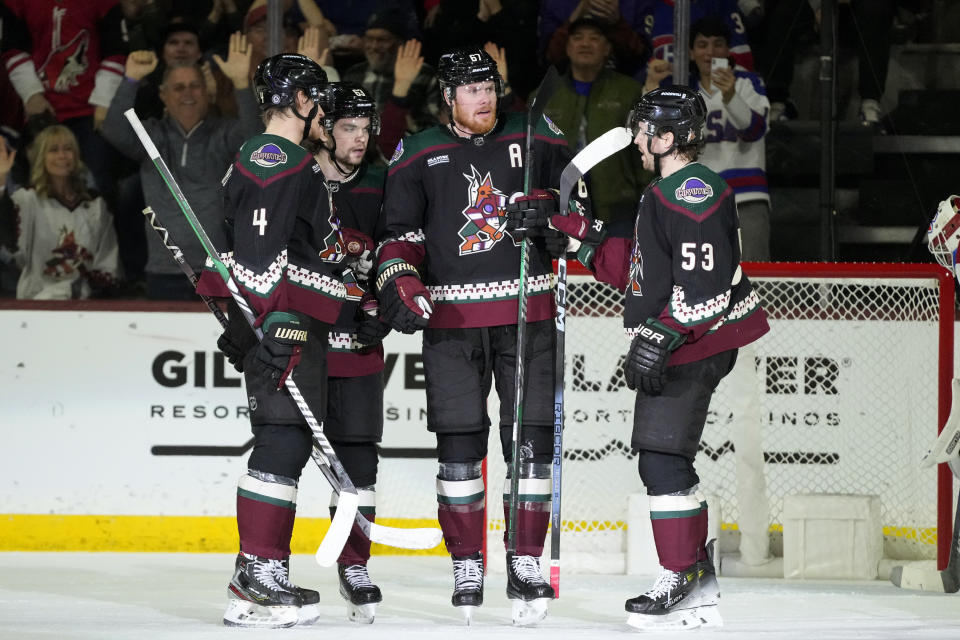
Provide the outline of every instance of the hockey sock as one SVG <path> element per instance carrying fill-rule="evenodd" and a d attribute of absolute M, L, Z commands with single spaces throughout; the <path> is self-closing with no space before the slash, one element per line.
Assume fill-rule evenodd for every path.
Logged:
<path fill-rule="evenodd" d="M 484 516 L 485 495 L 484 484 L 480 474 L 481 462 L 453 463 L 441 463 L 437 481 L 438 518 L 447 548 L 452 555 L 460 557 L 472 555 L 481 549 L 483 533 L 485 525 Z"/>
<path fill-rule="evenodd" d="M 701 503 L 693 493 L 685 495 L 672 494 L 649 496 L 650 514 L 654 538 L 660 562 L 663 568 L 676 572 L 680 572 L 695 564 L 698 559 L 698 550 L 702 547 L 700 539 Z"/>
<path fill-rule="evenodd" d="M 706 544 L 708 536 L 708 506 L 705 495 L 699 489 L 699 487 L 694 487 L 695 491 L 694 495 L 700 504 L 701 512 L 698 518 L 698 543 L 697 558 L 698 562 L 707 560 Z"/>
<path fill-rule="evenodd" d="M 338 559 L 338 564 L 347 565 L 366 565 L 370 555 L 371 542 L 363 533 L 358 525 L 354 523 L 348 538 Z M 376 496 L 374 487 L 357 487 L 359 499 L 359 511 L 370 523 L 375 521 Z M 330 503 L 330 515 L 333 519 L 338 503 L 338 496 L 337 492 L 332 492 Z"/>
<path fill-rule="evenodd" d="M 528 463 L 521 465 L 521 474 L 518 490 L 517 555 L 529 555 L 540 557 L 542 553 L 550 516 L 551 488 L 551 465 L 547 464 Z M 508 469 L 504 487 L 503 504 L 505 518 L 504 545 L 508 541 L 510 506 L 510 470 Z"/>
<path fill-rule="evenodd" d="M 246 553 L 269 559 L 286 559 L 290 554 L 290 542 L 296 510 L 297 485 L 295 480 L 251 469 L 238 481 L 237 498 L 237 519 L 241 550 Z"/>

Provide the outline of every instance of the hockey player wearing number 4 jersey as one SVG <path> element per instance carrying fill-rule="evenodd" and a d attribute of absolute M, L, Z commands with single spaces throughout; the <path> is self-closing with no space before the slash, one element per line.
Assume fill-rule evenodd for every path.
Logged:
<path fill-rule="evenodd" d="M 327 78 L 321 67 L 302 55 L 282 54 L 263 60 L 254 74 L 254 87 L 266 124 L 265 132 L 245 142 L 224 179 L 225 207 L 229 247 L 220 256 L 253 311 L 263 336 L 259 343 L 235 303 L 230 303 L 230 324 L 217 345 L 244 374 L 254 446 L 237 487 L 237 516 L 240 550 L 228 588 L 228 604 L 223 620 L 225 625 L 248 627 L 283 627 L 314 622 L 319 616 L 319 592 L 293 585 L 289 572 L 290 542 L 295 518 L 298 481 L 313 448 L 313 436 L 284 382 L 295 371 L 304 400 L 317 417 L 324 417 L 327 397 L 327 335 L 339 315 L 346 293 L 342 279 L 343 243 L 322 182 L 316 178 L 322 169 L 300 142 L 321 140 Z M 206 268 L 197 288 L 199 293 L 215 297 L 231 298 L 221 276 Z"/>
<path fill-rule="evenodd" d="M 384 205 L 387 234 L 378 251 L 377 291 L 384 314 L 394 328 L 409 334 L 422 329 L 427 401 L 427 428 L 436 434 L 439 468 L 436 482 L 439 520 L 454 567 L 453 605 L 460 608 L 469 622 L 473 610 L 483 602 L 484 485 L 480 465 L 486 455 L 490 422 L 485 402 L 494 381 L 500 398 L 499 432 L 505 462 L 511 459 L 518 309 L 520 242 L 506 231 L 506 209 L 533 207 L 556 211 L 555 198 L 543 190 L 524 197 L 525 119 L 522 114 L 505 114 L 498 109 L 503 83 L 492 58 L 478 47 L 444 54 L 439 61 L 440 92 L 452 115 L 450 126 L 436 126 L 400 141 L 389 166 Z M 539 563 L 549 518 L 551 456 L 553 447 L 553 396 L 554 342 L 551 256 L 545 238 L 533 241 L 527 284 L 527 344 L 524 356 L 525 383 L 521 438 L 521 463 L 516 553 L 507 553 L 508 597 L 514 604 L 514 623 L 527 625 L 542 618 L 554 591 L 543 579 Z M 556 186 L 570 155 L 560 130 L 542 118 L 535 129 L 533 185 Z M 557 234 L 551 238 L 561 251 L 566 240 Z"/>
<path fill-rule="evenodd" d="M 374 246 L 372 238 L 384 235 L 381 212 L 385 171 L 363 161 L 372 137 L 378 135 L 380 124 L 375 102 L 358 84 L 332 83 L 327 87 L 323 123 L 325 135 L 315 158 L 321 169 L 325 192 L 340 230 L 342 249 L 350 268 L 344 272 L 347 300 L 329 336 L 328 375 L 328 411 L 324 424 L 324 430 L 360 495 L 360 511 L 371 522 L 375 520 L 375 487 L 378 465 L 377 443 L 381 441 L 383 430 L 383 385 L 384 351 L 381 343 L 391 327 L 379 318 L 377 299 L 370 293 Z M 370 552 L 370 541 L 355 523 L 337 563 L 341 595 L 348 603 L 350 621 L 372 624 L 377 604 L 382 600 L 381 591 L 370 579 L 367 569 Z M 337 494 L 331 493 L 331 518 L 336 510 Z"/>
<path fill-rule="evenodd" d="M 660 175 L 641 196 L 633 239 L 604 238 L 603 225 L 575 215 L 551 217 L 548 224 L 568 234 L 581 262 L 593 271 L 596 278 L 625 291 L 624 327 L 631 340 L 624 367 L 628 387 L 637 391 L 631 447 L 638 452 L 638 469 L 649 496 L 652 527 L 662 571 L 652 589 L 626 602 L 629 624 L 642 628 L 689 628 L 722 624 L 718 611 L 719 593 L 713 563 L 713 541 L 707 544 L 707 504 L 698 489 L 699 479 L 693 466 L 712 394 L 722 378 L 733 368 L 738 348 L 753 342 L 768 330 L 765 312 L 740 266 L 739 227 L 733 191 L 717 174 L 697 162 L 706 110 L 702 97 L 685 86 L 654 90 L 642 97 L 631 113 L 629 123 L 646 168 Z M 525 227 L 536 228 L 537 220 L 526 220 Z"/>

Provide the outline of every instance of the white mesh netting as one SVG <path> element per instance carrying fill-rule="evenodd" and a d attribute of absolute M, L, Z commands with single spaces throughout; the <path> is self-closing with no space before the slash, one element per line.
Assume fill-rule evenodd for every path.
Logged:
<path fill-rule="evenodd" d="M 741 398 L 752 393 L 759 403 L 771 532 L 780 530 L 784 496 L 802 493 L 876 494 L 881 498 L 886 557 L 933 558 L 936 554 L 936 471 L 919 469 L 918 462 L 937 434 L 940 287 L 936 278 L 900 277 L 873 269 L 846 277 L 812 277 L 798 264 L 796 276 L 776 277 L 751 276 L 770 318 L 771 332 L 755 343 L 753 388 L 731 389 L 744 381 L 724 380 L 714 397 L 696 463 L 702 489 L 720 503 L 724 529 L 735 529 L 741 513 L 736 494 L 733 423 Z M 628 345 L 622 330 L 622 294 L 586 275 L 569 276 L 562 511 L 564 555 L 585 552 L 598 563 L 622 567 L 628 494 L 643 491 L 629 447 L 634 394 L 622 382 L 621 362 Z M 504 525 L 501 492 L 505 467 L 498 455 L 499 443 L 491 439 L 489 460 L 488 523 L 492 552 L 499 548 Z"/>

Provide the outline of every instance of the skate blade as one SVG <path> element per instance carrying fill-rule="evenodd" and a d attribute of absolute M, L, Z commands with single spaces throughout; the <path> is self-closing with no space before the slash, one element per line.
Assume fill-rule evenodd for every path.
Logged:
<path fill-rule="evenodd" d="M 700 619 L 702 628 L 717 628 L 723 626 L 723 621 L 720 615 L 718 606 L 714 605 L 708 606 L 700 606 L 695 611 L 695 615 Z"/>
<path fill-rule="evenodd" d="M 464 619 L 465 624 L 472 625 L 474 615 L 478 607 L 469 605 L 455 607 L 460 612 Z"/>
<path fill-rule="evenodd" d="M 269 607 L 261 606 L 251 602 L 234 598 L 229 598 L 228 606 L 223 618 L 224 626 L 256 628 L 284 628 L 291 627 L 297 624 L 299 617 L 299 608 L 292 606 L 279 606 Z"/>
<path fill-rule="evenodd" d="M 361 605 L 356 605 L 348 602 L 348 618 L 351 622 L 359 624 L 371 624 L 374 622 L 377 604 L 373 603 Z"/>
<path fill-rule="evenodd" d="M 321 616 L 321 612 L 318 604 L 313 604 L 309 605 L 304 605 L 299 609 L 297 626 L 306 626 L 311 625 L 317 622 Z"/>
<path fill-rule="evenodd" d="M 512 614 L 513 624 L 517 626 L 527 626 L 535 624 L 545 618 L 547 614 L 548 598 L 539 598 L 531 601 L 525 601 L 517 599 L 511 600 L 512 604 Z"/>
<path fill-rule="evenodd" d="M 643 631 L 654 630 L 689 630 L 701 627 L 703 622 L 694 609 L 688 609 L 661 615 L 630 613 L 627 619 L 627 624 L 632 627 Z"/>

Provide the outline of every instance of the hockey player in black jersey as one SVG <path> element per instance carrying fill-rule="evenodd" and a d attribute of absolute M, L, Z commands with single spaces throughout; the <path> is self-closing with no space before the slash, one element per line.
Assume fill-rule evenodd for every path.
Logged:
<path fill-rule="evenodd" d="M 626 602 L 629 624 L 642 628 L 685 628 L 722 624 L 718 611 L 719 594 L 713 564 L 713 541 L 707 544 L 707 508 L 693 464 L 705 422 L 710 399 L 721 379 L 733 368 L 738 349 L 760 338 L 768 329 L 766 316 L 740 264 L 739 225 L 733 191 L 718 175 L 696 161 L 703 138 L 706 110 L 700 94 L 681 85 L 649 92 L 634 107 L 628 123 L 646 168 L 659 174 L 641 196 L 633 239 L 605 238 L 602 223 L 578 215 L 524 218 L 522 226 L 532 235 L 550 226 L 568 235 L 580 261 L 594 272 L 596 278 L 625 291 L 624 327 L 631 340 L 625 363 L 626 384 L 637 391 L 631 447 L 638 453 L 638 470 L 648 493 L 654 537 L 662 571 L 652 589 Z"/>
<path fill-rule="evenodd" d="M 232 362 L 243 371 L 255 444 L 237 488 L 237 515 L 240 550 L 228 589 L 228 606 L 223 619 L 228 626 L 283 627 L 315 621 L 319 616 L 319 593 L 293 585 L 289 575 L 290 541 L 295 517 L 298 480 L 313 448 L 312 433 L 283 383 L 294 370 L 305 400 L 318 418 L 326 413 L 327 333 L 338 317 L 347 293 L 340 274 L 344 257 L 340 235 L 317 175 L 321 169 L 300 142 L 322 139 L 323 102 L 327 80 L 323 69 L 304 56 L 283 54 L 264 60 L 255 71 L 254 86 L 266 126 L 265 132 L 245 142 L 224 179 L 228 247 L 220 256 L 253 310 L 264 337 L 259 343 L 235 304 L 231 307 L 229 327 L 218 344 Z M 213 271 L 205 271 L 197 290 L 206 295 L 231 298 L 221 277 Z"/>
<path fill-rule="evenodd" d="M 427 399 L 427 428 L 436 434 L 439 468 L 437 479 L 438 517 L 453 561 L 455 586 L 452 601 L 468 618 L 483 601 L 484 484 L 481 475 L 481 462 L 486 455 L 490 423 L 485 401 L 494 382 L 502 405 L 498 423 L 504 460 L 511 457 L 520 257 L 519 240 L 506 233 L 506 209 L 512 195 L 554 212 L 555 200 L 542 190 L 523 197 L 525 115 L 501 112 L 502 82 L 493 58 L 477 47 L 444 54 L 439 60 L 439 78 L 443 100 L 450 110 L 451 124 L 436 126 L 400 141 L 388 168 L 384 205 L 387 233 L 379 248 L 376 286 L 384 316 L 396 330 L 408 333 L 423 329 L 423 354 Z M 554 591 L 543 579 L 539 563 L 548 522 L 551 491 L 550 466 L 552 452 L 554 345 L 551 256 L 542 237 L 533 243 L 528 280 L 526 372 L 521 440 L 522 461 L 516 554 L 507 554 L 508 596 L 514 603 L 514 622 L 524 625 L 542 619 Z M 570 155 L 561 132 L 545 118 L 536 124 L 534 185 L 555 187 Z"/>
<path fill-rule="evenodd" d="M 363 161 L 372 137 L 379 133 L 379 118 L 375 102 L 358 84 L 332 83 L 327 87 L 323 122 L 324 136 L 315 157 L 322 171 L 323 188 L 318 190 L 328 198 L 340 229 L 346 261 L 350 268 L 343 273 L 348 298 L 329 336 L 328 375 L 328 409 L 324 430 L 359 493 L 361 513 L 371 521 L 375 520 L 375 487 L 378 463 L 377 443 L 381 441 L 383 429 L 383 386 L 384 352 L 381 342 L 391 328 L 379 318 L 377 301 L 371 292 L 370 279 L 373 263 L 373 238 L 383 234 L 381 211 L 385 170 Z M 370 541 L 355 524 L 338 561 L 340 594 L 348 603 L 350 619 L 357 622 L 373 623 L 376 606 L 382 599 L 380 589 L 372 583 L 366 569 L 370 555 Z M 331 517 L 335 510 L 337 494 L 331 493 Z"/>

